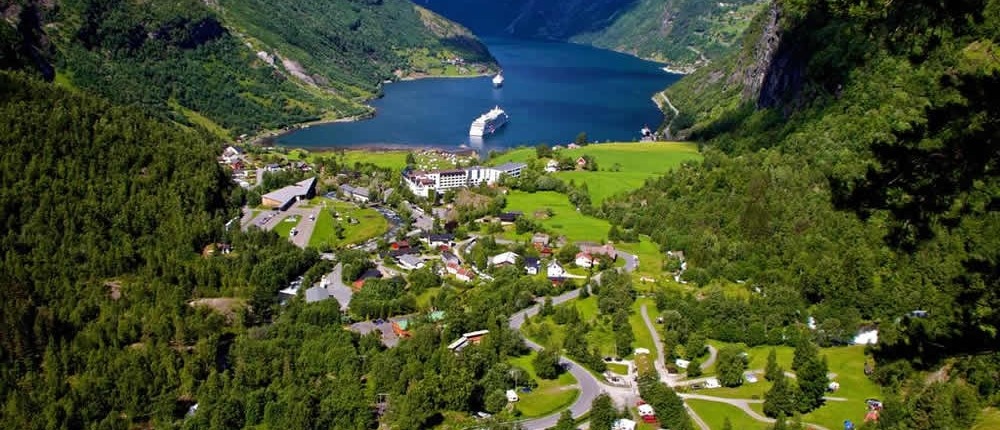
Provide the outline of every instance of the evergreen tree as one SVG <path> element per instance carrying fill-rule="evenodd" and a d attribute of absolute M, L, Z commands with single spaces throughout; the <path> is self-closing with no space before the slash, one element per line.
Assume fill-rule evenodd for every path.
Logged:
<path fill-rule="evenodd" d="M 827 375 L 827 365 L 825 357 L 821 359 L 814 359 L 806 362 L 800 366 L 800 369 L 796 376 L 799 389 L 798 404 L 799 412 L 806 413 L 815 409 L 823 405 L 824 401 L 824 397 L 829 381 Z"/>
<path fill-rule="evenodd" d="M 408 152 L 406 156 L 405 163 L 409 166 L 413 166 L 417 164 L 416 158 L 412 152 Z"/>
<path fill-rule="evenodd" d="M 807 336 L 803 334 L 798 341 L 795 346 L 792 364 L 792 370 L 798 372 L 802 365 L 810 361 L 818 359 L 818 347 L 809 340 Z"/>
<path fill-rule="evenodd" d="M 556 379 L 563 370 L 563 369 L 559 362 L 559 356 L 557 351 L 548 349 L 544 349 L 538 352 L 532 362 L 535 368 L 536 374 L 543 379 Z"/>
<path fill-rule="evenodd" d="M 733 430 L 733 428 L 730 420 L 728 416 L 724 419 L 723 425 L 721 430 Z"/>
<path fill-rule="evenodd" d="M 772 417 L 786 416 L 796 410 L 796 404 L 795 393 L 787 378 L 781 371 L 773 382 L 771 389 L 765 395 L 763 407 L 765 415 Z"/>
<path fill-rule="evenodd" d="M 702 375 L 701 365 L 701 361 L 696 358 L 691 360 L 690 360 L 689 364 L 686 370 L 686 375 L 690 378 L 694 378 L 698 377 Z"/>
<path fill-rule="evenodd" d="M 786 423 L 787 418 L 784 413 L 780 413 L 776 418 L 774 425 L 772 426 L 772 430 L 789 430 L 787 422 Z"/>
<path fill-rule="evenodd" d="M 772 347 L 767 358 L 767 363 L 765 369 L 765 379 L 772 382 L 776 379 L 778 374 L 781 370 L 777 363 L 776 350 Z"/>
<path fill-rule="evenodd" d="M 736 387 L 742 385 L 743 381 L 744 360 L 739 348 L 731 346 L 725 346 L 718 354 L 717 360 L 718 378 L 721 385 L 728 387 Z"/>
<path fill-rule="evenodd" d="M 610 429 L 617 417 L 618 413 L 609 395 L 603 392 L 593 400 L 590 413 L 590 428 L 595 429 Z"/>
<path fill-rule="evenodd" d="M 554 430 L 576 430 L 577 428 L 575 421 L 572 416 L 571 412 L 568 408 L 561 413 Z"/>

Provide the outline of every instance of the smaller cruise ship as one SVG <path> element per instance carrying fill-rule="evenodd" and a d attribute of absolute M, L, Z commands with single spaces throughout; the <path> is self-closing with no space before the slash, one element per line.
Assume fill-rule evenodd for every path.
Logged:
<path fill-rule="evenodd" d="M 500 73 L 499 73 L 493 77 L 492 81 L 495 88 L 501 88 L 504 82 L 504 78 L 501 71 Z"/>
<path fill-rule="evenodd" d="M 469 135 L 473 137 L 480 137 L 492 134 L 503 126 L 508 122 L 509 117 L 504 110 L 496 106 L 488 112 L 483 114 L 473 121 L 470 127 Z"/>

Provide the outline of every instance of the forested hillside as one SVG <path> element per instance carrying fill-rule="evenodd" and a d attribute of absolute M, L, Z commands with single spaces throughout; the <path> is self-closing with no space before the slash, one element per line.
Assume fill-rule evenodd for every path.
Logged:
<path fill-rule="evenodd" d="M 726 2 L 714 2 L 699 0 L 581 0 L 545 1 L 523 0 L 413 0 L 418 3 L 466 25 L 482 35 L 512 35 L 520 37 L 566 40 L 598 46 L 668 63 L 677 69 L 691 69 L 702 66 L 722 57 L 737 47 L 739 37 L 764 2 L 757 0 L 741 0 Z"/>
<path fill-rule="evenodd" d="M 516 270 L 498 273 L 493 284 L 457 295 L 448 291 L 434 298 L 434 307 L 446 311 L 446 323 L 438 326 L 413 317 L 413 339 L 387 351 L 376 336 L 362 337 L 344 329 L 339 303 L 334 300 L 307 305 L 299 298 L 278 307 L 277 292 L 300 274 L 308 284 L 333 268 L 313 250 L 300 250 L 281 237 L 255 229 L 226 231 L 223 226 L 241 204 L 204 135 L 181 130 L 136 111 L 18 74 L 0 71 L 0 196 L 1 248 L 0 275 L 0 427 L 11 429 L 85 428 L 209 428 L 370 429 L 384 423 L 392 428 L 420 430 L 442 421 L 441 411 L 500 411 L 507 404 L 504 392 L 519 376 L 505 360 L 526 353 L 519 335 L 507 328 L 506 315 L 533 303 L 533 295 L 551 293 L 550 283 L 520 277 Z M 461 334 L 480 329 L 491 330 L 481 346 L 471 346 L 458 355 L 444 347 Z M 371 282 L 366 288 L 396 291 L 407 281 L 400 277 Z M 230 244 L 231 254 L 203 254 L 206 244 Z M 389 414 L 379 418 L 375 413 L 378 398 L 390 400 Z"/>
<path fill-rule="evenodd" d="M 664 62 L 676 69 L 693 70 L 723 57 L 737 48 L 740 37 L 756 14 L 762 9 L 764 2 L 757 0 L 740 0 L 725 2 L 715 2 L 700 0 L 641 0 L 615 16 L 610 26 L 597 31 L 573 36 L 570 41 L 590 44 Z"/>
<path fill-rule="evenodd" d="M 705 161 L 646 184 L 631 196 L 605 202 L 602 213 L 622 226 L 652 235 L 665 249 L 683 249 L 692 267 L 684 275 L 698 285 L 740 283 L 764 301 L 783 296 L 789 305 L 801 300 L 800 313 L 816 317 L 819 336 L 846 339 L 860 327 L 875 325 L 880 331 L 875 378 L 892 392 L 894 414 L 884 414 L 878 428 L 967 428 L 970 423 L 956 399 L 953 410 L 931 410 L 967 382 L 978 391 L 980 404 L 996 404 L 998 364 L 1000 317 L 1000 185 L 997 164 L 1000 159 L 1000 113 L 991 95 L 1000 93 L 1000 1 L 878 3 L 780 0 L 760 16 L 745 37 L 742 52 L 684 79 L 666 92 L 681 112 L 672 127 L 704 143 Z M 952 384 L 927 386 L 918 372 L 943 367 Z M 749 319 L 733 325 L 744 328 L 755 322 Z"/>
<path fill-rule="evenodd" d="M 367 113 L 362 101 L 376 94 L 382 80 L 428 71 L 428 66 L 440 66 L 443 60 L 458 57 L 468 60 L 468 73 L 495 66 L 486 48 L 460 27 L 416 8 L 407 0 L 310 2 L 306 1 L 262 2 L 202 2 L 197 0 L 134 2 L 125 1 L 63 0 L 51 2 L 19 0 L 2 5 L 4 20 L 0 25 L 0 68 L 34 70 L 44 78 L 101 95 L 115 103 L 136 105 L 182 124 L 202 126 L 221 136 L 231 136 L 322 118 L 351 116 Z"/>

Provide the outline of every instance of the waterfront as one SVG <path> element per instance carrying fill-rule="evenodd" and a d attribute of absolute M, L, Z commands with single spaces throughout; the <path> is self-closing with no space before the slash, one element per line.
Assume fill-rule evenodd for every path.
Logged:
<path fill-rule="evenodd" d="M 483 39 L 504 68 L 505 85 L 500 89 L 493 88 L 489 77 L 465 78 L 432 78 L 388 84 L 384 88 L 384 97 L 370 102 L 377 110 L 376 117 L 367 120 L 316 125 L 280 136 L 277 140 L 281 145 L 309 148 L 385 147 L 436 147 L 452 150 L 466 145 L 481 152 L 543 142 L 557 144 L 571 142 L 579 132 L 586 132 L 591 141 L 619 141 L 638 140 L 643 125 L 654 127 L 662 120 L 662 115 L 650 97 L 681 77 L 661 70 L 662 65 L 615 52 L 566 43 L 529 41 L 513 39 Z M 470 141 L 468 130 L 471 120 L 495 106 L 501 106 L 510 116 L 510 123 L 483 141 Z"/>

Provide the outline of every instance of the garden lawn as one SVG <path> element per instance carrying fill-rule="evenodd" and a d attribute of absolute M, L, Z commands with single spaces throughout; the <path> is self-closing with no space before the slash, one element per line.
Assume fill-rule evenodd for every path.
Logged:
<path fill-rule="evenodd" d="M 276 233 L 281 237 L 288 238 L 291 230 L 291 229 L 297 226 L 301 221 L 300 217 L 296 216 L 290 216 L 285 218 L 274 227 L 272 231 Z"/>
<path fill-rule="evenodd" d="M 713 430 L 718 430 L 722 429 L 726 418 L 729 418 L 732 428 L 743 430 L 762 430 L 771 429 L 771 425 L 763 422 L 757 421 L 752 418 L 739 408 L 728 404 L 696 399 L 688 399 L 684 402 L 693 409 L 704 422 Z"/>
<path fill-rule="evenodd" d="M 388 221 L 375 210 L 367 208 L 360 208 L 352 203 L 345 202 L 328 199 L 324 197 L 315 199 L 310 204 L 324 206 L 323 210 L 319 211 L 313 233 L 308 245 L 316 248 L 328 245 L 333 248 L 341 247 L 347 245 L 361 243 L 385 233 L 388 229 Z M 337 238 L 335 231 L 335 226 L 338 221 L 334 218 L 331 209 L 337 211 L 344 220 L 339 222 L 344 226 L 344 239 Z M 346 221 L 349 216 L 358 220 L 358 224 L 351 224 Z"/>
<path fill-rule="evenodd" d="M 530 354 L 515 358 L 509 359 L 510 364 L 524 370 L 532 379 L 538 383 L 538 387 L 528 393 L 518 392 L 519 400 L 515 406 L 526 418 L 547 416 L 570 406 L 579 395 L 579 390 L 576 386 L 577 381 L 569 372 L 563 372 L 557 379 L 551 380 L 542 379 L 537 376 L 532 361 L 537 353 L 533 350 Z"/>

